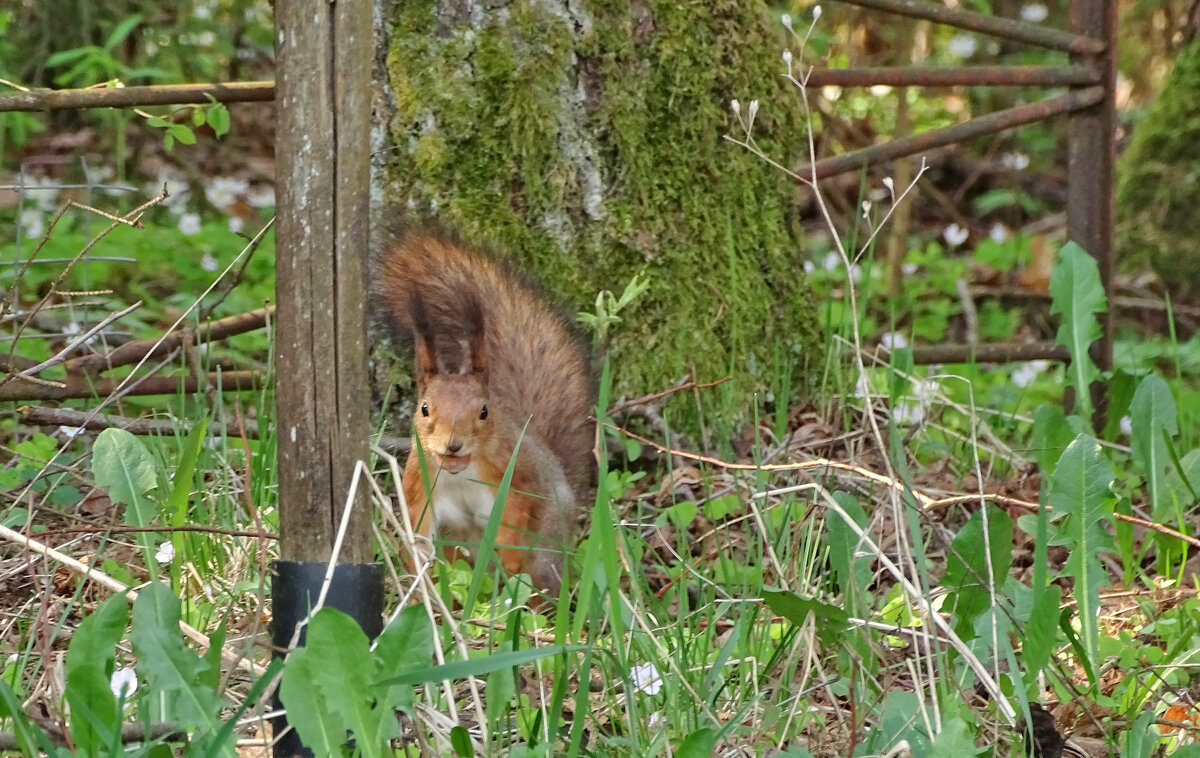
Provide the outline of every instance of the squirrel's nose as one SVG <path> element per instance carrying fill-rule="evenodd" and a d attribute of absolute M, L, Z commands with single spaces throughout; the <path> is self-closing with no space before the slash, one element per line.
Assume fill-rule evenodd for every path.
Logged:
<path fill-rule="evenodd" d="M 451 454 L 455 454 L 459 452 L 463 446 L 463 443 L 460 441 L 451 441 L 447 446 L 447 451 Z"/>

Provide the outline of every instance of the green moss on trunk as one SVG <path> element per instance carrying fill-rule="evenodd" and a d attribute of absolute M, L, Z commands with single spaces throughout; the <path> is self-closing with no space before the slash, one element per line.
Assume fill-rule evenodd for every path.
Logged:
<path fill-rule="evenodd" d="M 735 0 L 693 2 L 576 0 L 569 2 L 516 0 L 483 4 L 406 0 L 392 10 L 386 72 L 396 107 L 388 124 L 394 150 L 384 171 L 386 197 L 444 218 L 471 240 L 488 241 L 534 272 L 556 297 L 586 310 L 600 289 L 621 290 L 636 272 L 646 272 L 652 288 L 615 331 L 609 349 L 620 391 L 638 393 L 665 388 L 686 372 L 703 381 L 731 374 L 733 387 L 725 407 L 707 409 L 726 419 L 744 409 L 753 391 L 767 388 L 776 349 L 794 358 L 798 388 L 806 385 L 807 361 L 816 355 L 816 318 L 804 278 L 794 186 L 783 174 L 721 138 L 739 132 L 728 106 L 730 98 L 761 99 L 754 135 L 765 151 L 786 163 L 807 144 L 799 103 L 781 76 L 784 35 L 762 6 Z"/>
<path fill-rule="evenodd" d="M 1200 130 L 1200 41 L 1200 36 L 1180 53 L 1174 69 L 1159 97 L 1135 129 L 1130 145 L 1118 163 L 1116 204 L 1117 248 L 1123 266 L 1150 264 L 1177 297 L 1193 302 L 1200 287 L 1200 254 L 1195 247 L 1200 237 Z"/>

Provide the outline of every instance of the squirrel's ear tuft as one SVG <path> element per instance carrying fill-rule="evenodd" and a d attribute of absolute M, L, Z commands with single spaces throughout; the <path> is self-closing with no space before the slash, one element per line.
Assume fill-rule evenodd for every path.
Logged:
<path fill-rule="evenodd" d="M 425 302 L 418 296 L 413 296 L 410 303 L 411 312 L 414 329 L 417 377 L 420 384 L 426 377 L 432 376 L 438 373 L 433 332 Z"/>
<path fill-rule="evenodd" d="M 465 325 L 468 330 L 470 367 L 471 373 L 486 377 L 488 362 L 483 309 L 479 300 L 473 292 L 464 302 L 464 313 Z"/>

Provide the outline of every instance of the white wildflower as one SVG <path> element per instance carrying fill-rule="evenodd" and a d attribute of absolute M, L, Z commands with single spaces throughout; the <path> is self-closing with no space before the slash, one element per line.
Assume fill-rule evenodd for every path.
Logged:
<path fill-rule="evenodd" d="M 993 224 L 989 233 L 989 238 L 994 242 L 998 244 L 1002 244 L 1008 240 L 1010 236 L 1010 232 L 1006 226 L 999 222 Z"/>
<path fill-rule="evenodd" d="M 231 206 L 242 195 L 247 192 L 248 186 L 246 181 L 230 177 L 216 177 L 205 188 L 205 196 L 211 204 L 218 208 L 225 208 Z"/>
<path fill-rule="evenodd" d="M 180 218 L 178 224 L 179 231 L 186 236 L 195 235 L 201 231 L 201 221 L 199 215 L 195 213 L 185 213 Z"/>
<path fill-rule="evenodd" d="M 904 275 L 910 276 L 916 273 L 919 269 L 918 263 L 906 262 L 901 265 L 901 270 Z"/>
<path fill-rule="evenodd" d="M 115 172 L 111 166 L 92 166 L 85 163 L 83 168 L 87 184 L 96 185 L 103 184 L 113 177 Z"/>
<path fill-rule="evenodd" d="M 237 216 L 231 216 L 228 221 L 228 227 L 230 232 L 234 234 L 239 234 L 244 229 L 244 220 Z"/>
<path fill-rule="evenodd" d="M 1119 422 L 1120 432 L 1127 437 L 1132 435 L 1132 421 L 1130 415 L 1124 415 Z"/>
<path fill-rule="evenodd" d="M 1047 6 L 1041 3 L 1030 3 L 1022 8 L 1020 12 L 1020 16 L 1022 20 L 1032 23 L 1040 23 L 1046 20 L 1048 16 L 1048 10 Z"/>
<path fill-rule="evenodd" d="M 1050 366 L 1049 361 L 1043 360 L 1034 360 L 1023 364 L 1013 371 L 1011 378 L 1014 384 L 1020 388 L 1025 388 L 1031 385 L 1036 378 L 1046 371 Z"/>
<path fill-rule="evenodd" d="M 58 211 L 59 206 L 58 199 L 60 192 L 59 183 L 48 177 L 39 177 L 24 186 L 24 194 L 35 203 L 38 209 L 44 212 Z"/>
<path fill-rule="evenodd" d="M 36 207 L 30 207 L 22 210 L 18 217 L 18 222 L 26 238 L 40 238 L 43 234 L 45 230 L 43 211 Z"/>
<path fill-rule="evenodd" d="M 812 274 L 815 270 L 815 264 L 810 260 L 806 260 L 803 264 L 803 269 L 806 274 Z"/>
<path fill-rule="evenodd" d="M 649 695 L 655 695 L 662 689 L 663 681 L 657 669 L 653 663 L 646 663 L 635 666 L 630 673 L 631 678 L 636 688 Z"/>
<path fill-rule="evenodd" d="M 254 188 L 246 193 L 246 198 L 250 205 L 257 208 L 272 207 L 276 206 L 275 188 L 271 185 L 263 185 Z"/>
<path fill-rule="evenodd" d="M 15 663 L 19 660 L 19 653 L 12 653 L 7 659 L 8 666 Z"/>
<path fill-rule="evenodd" d="M 975 54 L 977 47 L 977 42 L 974 36 L 965 33 L 956 35 L 949 41 L 948 46 L 949 52 L 956 57 L 965 59 L 971 57 Z"/>
<path fill-rule="evenodd" d="M 856 284 L 862 281 L 862 270 L 861 266 L 857 264 L 853 264 L 850 269 L 850 279 Z"/>
<path fill-rule="evenodd" d="M 945 240 L 951 247 L 955 247 L 965 242 L 969 235 L 969 230 L 959 226 L 956 222 L 947 227 L 943 234 Z"/>
<path fill-rule="evenodd" d="M 201 266 L 205 271 L 214 272 L 219 268 L 219 263 L 215 257 L 210 252 L 206 251 L 201 258 Z"/>
<path fill-rule="evenodd" d="M 872 387 L 866 373 L 865 372 L 858 374 L 854 395 L 857 398 L 867 399 L 871 397 L 873 393 Z"/>
<path fill-rule="evenodd" d="M 918 379 L 913 381 L 912 386 L 912 397 L 923 407 L 929 407 L 935 399 L 940 390 L 940 383 L 934 379 Z"/>
<path fill-rule="evenodd" d="M 84 431 L 84 427 L 74 427 L 63 425 L 58 426 L 58 432 L 68 439 L 72 439 Z"/>
<path fill-rule="evenodd" d="M 1018 152 L 1004 153 L 1000 158 L 1000 162 L 1003 167 L 1007 169 L 1020 171 L 1026 169 L 1030 164 L 1030 159 L 1028 155 Z"/>
<path fill-rule="evenodd" d="M 730 108 L 735 116 L 740 116 L 740 102 L 736 99 L 732 99 L 730 102 Z"/>
<path fill-rule="evenodd" d="M 785 13 L 781 15 L 781 22 L 784 27 L 790 31 L 793 31 L 792 19 L 789 13 Z"/>
<path fill-rule="evenodd" d="M 892 91 L 892 87 L 887 85 L 874 85 L 868 88 L 869 93 L 874 96 L 879 97 L 885 96 Z"/>
<path fill-rule="evenodd" d="M 110 688 L 114 696 L 119 697 L 127 697 L 135 692 L 138 686 L 136 673 L 132 667 L 123 667 L 115 670 L 112 675 L 110 681 Z"/>
<path fill-rule="evenodd" d="M 890 177 L 884 177 L 882 180 L 882 184 L 886 187 L 889 193 L 894 197 L 894 180 Z"/>
<path fill-rule="evenodd" d="M 840 254 L 836 252 L 830 252 L 825 255 L 822 266 L 827 271 L 833 271 L 842 265 L 842 258 Z"/>
<path fill-rule="evenodd" d="M 756 99 L 750 101 L 748 109 L 748 118 L 750 123 L 752 124 L 756 116 L 759 106 L 759 101 Z"/>
<path fill-rule="evenodd" d="M 820 18 L 822 11 L 821 5 L 814 5 L 812 10 L 812 14 L 814 21 Z"/>
<path fill-rule="evenodd" d="M 906 348 L 909 344 L 905 335 L 897 332 L 888 332 L 880 336 L 880 344 L 889 350 L 896 350 Z"/>
<path fill-rule="evenodd" d="M 829 85 L 822 88 L 821 93 L 822 93 L 822 97 L 831 102 L 839 100 L 842 93 L 842 88 L 835 85 Z"/>
<path fill-rule="evenodd" d="M 789 49 L 785 49 L 782 54 L 781 57 L 783 61 L 788 67 L 790 72 L 792 61 L 792 54 Z"/>
<path fill-rule="evenodd" d="M 175 554 L 175 549 L 172 542 L 161 542 L 155 555 L 156 561 L 161 564 L 167 564 L 174 560 Z"/>
<path fill-rule="evenodd" d="M 926 411 L 920 404 L 914 404 L 903 401 L 899 401 L 892 409 L 891 413 L 893 421 L 897 424 L 903 426 L 914 425 L 918 424 L 924 419 Z"/>
<path fill-rule="evenodd" d="M 861 205 L 862 215 L 864 219 L 868 219 L 871 206 L 871 200 L 864 200 Z"/>

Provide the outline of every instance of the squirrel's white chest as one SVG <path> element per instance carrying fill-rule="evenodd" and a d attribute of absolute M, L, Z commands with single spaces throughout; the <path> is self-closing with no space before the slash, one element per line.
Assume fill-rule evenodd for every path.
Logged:
<path fill-rule="evenodd" d="M 489 519 L 495 500 L 494 490 L 483 482 L 476 464 L 472 461 L 466 468 L 456 474 L 438 473 L 433 493 L 432 511 L 435 529 L 455 532 L 482 533 Z"/>

